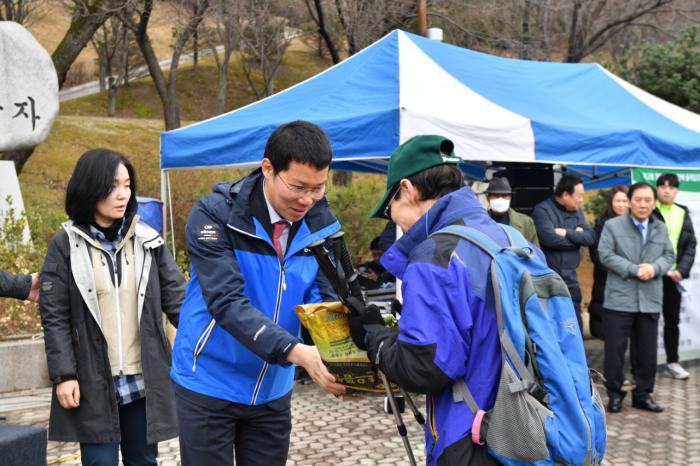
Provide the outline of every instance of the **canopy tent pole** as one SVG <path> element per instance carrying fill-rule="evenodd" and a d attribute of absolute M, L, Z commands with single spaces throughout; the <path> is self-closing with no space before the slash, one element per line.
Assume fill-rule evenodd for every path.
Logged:
<path fill-rule="evenodd" d="M 162 234 L 167 246 L 168 238 L 168 231 L 170 233 L 171 250 L 174 258 L 176 255 L 173 212 L 172 205 L 172 201 L 170 181 L 169 170 L 161 170 L 161 200 L 163 204 L 162 220 L 163 230 Z"/>
<path fill-rule="evenodd" d="M 170 220 L 171 247 L 173 256 L 176 260 L 177 257 L 176 254 L 176 249 L 174 229 L 174 223 L 172 203 L 172 197 L 170 180 L 169 171 L 166 171 L 167 188 L 168 198 L 168 205 Z"/>
<path fill-rule="evenodd" d="M 166 202 L 167 194 L 167 187 L 166 170 L 161 170 L 160 188 L 161 194 L 161 200 L 163 204 L 162 216 L 162 220 L 163 230 L 162 234 L 167 244 L 167 229 L 168 231 L 167 223 L 168 219 Z"/>

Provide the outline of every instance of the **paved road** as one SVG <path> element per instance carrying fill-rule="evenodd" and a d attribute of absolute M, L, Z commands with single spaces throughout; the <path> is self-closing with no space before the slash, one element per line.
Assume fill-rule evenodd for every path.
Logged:
<path fill-rule="evenodd" d="M 313 385 L 296 385 L 293 400 L 293 429 L 288 466 L 359 465 L 407 465 L 406 455 L 392 419 L 381 411 L 382 398 L 365 398 L 358 401 L 343 401 L 321 392 Z M 700 364 L 689 367 L 691 378 L 686 381 L 676 381 L 664 375 L 658 375 L 655 399 L 667 408 L 663 414 L 653 414 L 632 409 L 627 398 L 622 413 L 608 416 L 608 447 L 604 464 L 613 466 L 700 465 Z M 48 406 L 50 392 L 46 389 L 32 392 L 0 395 L 0 414 L 6 415 L 11 423 L 46 426 L 48 421 Z M 79 450 L 76 444 L 49 442 L 48 464 L 79 465 Z M 405 418 L 418 464 L 424 464 L 423 433 L 411 416 L 407 414 Z M 179 466 L 178 444 L 176 440 L 160 443 L 159 464 L 166 466 Z M 591 367 L 599 369 L 602 361 L 602 344 L 588 341 L 587 345 Z"/>
<path fill-rule="evenodd" d="M 101 88 L 98 80 L 59 90 L 59 101 L 65 101 L 99 93 Z M 142 66 L 135 69 L 129 70 L 129 79 L 132 80 L 147 76 L 149 73 L 147 66 Z M 178 62 L 178 66 L 194 61 L 193 53 L 186 53 L 181 56 Z M 212 54 L 211 48 L 207 47 L 199 49 L 199 58 Z M 160 69 L 169 70 L 171 62 L 171 58 L 159 62 Z M 216 47 L 218 52 L 223 51 L 223 46 Z"/>

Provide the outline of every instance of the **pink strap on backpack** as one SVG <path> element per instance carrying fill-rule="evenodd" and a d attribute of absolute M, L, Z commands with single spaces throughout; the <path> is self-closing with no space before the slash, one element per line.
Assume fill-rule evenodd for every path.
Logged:
<path fill-rule="evenodd" d="M 479 409 L 474 418 L 472 425 L 472 440 L 474 444 L 480 445 L 484 445 L 485 441 L 481 440 L 480 431 L 481 426 L 483 418 L 485 411 Z"/>

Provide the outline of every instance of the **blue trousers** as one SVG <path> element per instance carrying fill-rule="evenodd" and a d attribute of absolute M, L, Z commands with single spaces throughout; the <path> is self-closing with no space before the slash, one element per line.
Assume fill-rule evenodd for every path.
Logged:
<path fill-rule="evenodd" d="M 156 459 L 158 452 L 157 444 L 146 444 L 146 416 L 145 398 L 127 404 L 119 406 L 119 411 L 121 438 L 121 443 L 80 443 L 82 466 L 118 466 L 119 450 L 121 446 L 122 459 L 125 466 L 140 466 L 157 465 Z"/>

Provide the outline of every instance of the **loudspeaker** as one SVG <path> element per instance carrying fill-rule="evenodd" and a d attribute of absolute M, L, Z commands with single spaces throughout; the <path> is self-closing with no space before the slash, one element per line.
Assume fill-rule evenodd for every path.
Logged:
<path fill-rule="evenodd" d="M 552 164 L 516 163 L 498 163 L 503 169 L 495 173 L 493 177 L 506 177 L 510 184 L 514 194 L 511 203 L 511 207 L 520 212 L 530 216 L 535 205 L 551 196 L 553 192 L 554 180 L 554 173 Z"/>

